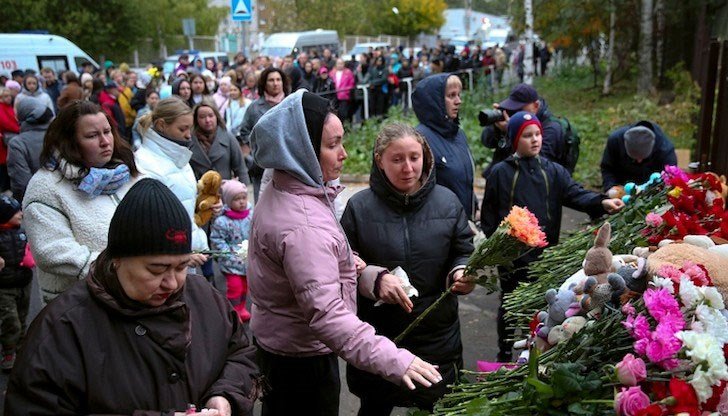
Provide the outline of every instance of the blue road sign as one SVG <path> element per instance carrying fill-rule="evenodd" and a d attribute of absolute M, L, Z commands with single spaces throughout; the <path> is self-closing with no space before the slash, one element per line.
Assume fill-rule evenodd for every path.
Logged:
<path fill-rule="evenodd" d="M 252 21 L 252 0 L 232 0 L 231 8 L 232 16 L 232 20 L 237 21 Z"/>

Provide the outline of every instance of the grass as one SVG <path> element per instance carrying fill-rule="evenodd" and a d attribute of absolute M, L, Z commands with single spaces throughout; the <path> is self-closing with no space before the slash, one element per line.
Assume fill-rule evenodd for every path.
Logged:
<path fill-rule="evenodd" d="M 679 67 L 669 72 L 668 76 L 672 82 L 675 99 L 671 104 L 661 106 L 657 104 L 658 97 L 646 97 L 635 95 L 636 83 L 629 78 L 616 83 L 610 96 L 602 96 L 600 87 L 594 89 L 592 74 L 588 67 L 567 67 L 543 78 L 537 78 L 535 86 L 555 115 L 567 117 L 581 138 L 580 155 L 574 177 L 589 188 L 598 189 L 601 183 L 599 164 L 608 134 L 620 126 L 644 119 L 651 120 L 660 125 L 677 148 L 693 149 L 695 141 L 698 90 L 687 71 Z M 487 93 L 484 83 L 480 83 L 471 91 L 464 91 L 460 113 L 461 126 L 466 133 L 476 165 L 476 176 L 490 162 L 492 151 L 483 147 L 480 141 L 481 128 L 478 124 L 477 115 L 481 109 L 490 108 L 492 103 L 503 99 L 508 95 L 507 87 L 496 96 Z M 345 143 L 349 157 L 345 165 L 346 173 L 365 174 L 370 171 L 373 146 L 382 121 L 370 120 L 361 126 L 348 126 L 349 133 Z M 407 116 L 399 107 L 390 109 L 389 116 L 385 122 L 402 121 L 415 125 L 419 123 L 411 111 Z"/>

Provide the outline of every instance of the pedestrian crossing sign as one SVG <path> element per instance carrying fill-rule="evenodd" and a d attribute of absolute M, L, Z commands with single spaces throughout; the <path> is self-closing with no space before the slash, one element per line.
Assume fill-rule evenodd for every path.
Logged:
<path fill-rule="evenodd" d="M 252 21 L 252 0 L 232 0 L 231 8 L 232 16 L 232 20 L 237 21 Z"/>

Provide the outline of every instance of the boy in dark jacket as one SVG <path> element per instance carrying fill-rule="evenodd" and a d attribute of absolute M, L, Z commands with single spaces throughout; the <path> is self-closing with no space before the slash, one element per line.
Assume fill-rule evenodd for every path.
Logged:
<path fill-rule="evenodd" d="M 541 226 L 546 234 L 549 245 L 557 245 L 561 226 L 562 205 L 587 213 L 592 217 L 598 217 L 606 213 L 618 212 L 624 205 L 620 199 L 609 199 L 604 195 L 586 190 L 579 184 L 574 182 L 567 170 L 561 165 L 540 156 L 543 132 L 541 124 L 535 114 L 522 111 L 513 115 L 509 120 L 507 128 L 508 137 L 514 138 L 512 147 L 515 153 L 493 167 L 487 179 L 485 193 L 481 211 L 481 225 L 486 236 L 492 235 L 502 220 L 514 205 L 528 208 L 538 219 Z M 501 271 L 501 306 L 498 313 L 498 325 L 499 347 L 498 361 L 510 361 L 512 343 L 505 341 L 513 336 L 512 331 L 507 331 L 502 304 L 503 295 L 514 290 L 520 281 L 526 281 L 527 265 L 541 254 L 541 250 L 535 250 L 515 261 L 513 272 Z"/>
<path fill-rule="evenodd" d="M 19 202 L 10 197 L 3 195 L 0 199 L 0 257 L 3 261 L 0 270 L 0 342 L 2 346 L 3 359 L 0 363 L 1 370 L 10 371 L 14 365 L 16 348 L 25 333 L 26 327 L 25 323 L 29 308 L 33 261 L 27 249 L 27 238 L 25 232 L 20 228 L 23 215 Z"/>

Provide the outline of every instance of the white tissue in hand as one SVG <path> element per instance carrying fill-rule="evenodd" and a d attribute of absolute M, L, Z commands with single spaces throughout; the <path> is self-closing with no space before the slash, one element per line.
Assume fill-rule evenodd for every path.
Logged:
<path fill-rule="evenodd" d="M 396 276 L 400 279 L 401 285 L 406 294 L 409 298 L 419 296 L 419 292 L 411 283 L 406 272 L 399 266 L 389 273 Z M 381 300 L 376 302 L 374 306 L 379 306 L 385 303 Z"/>

